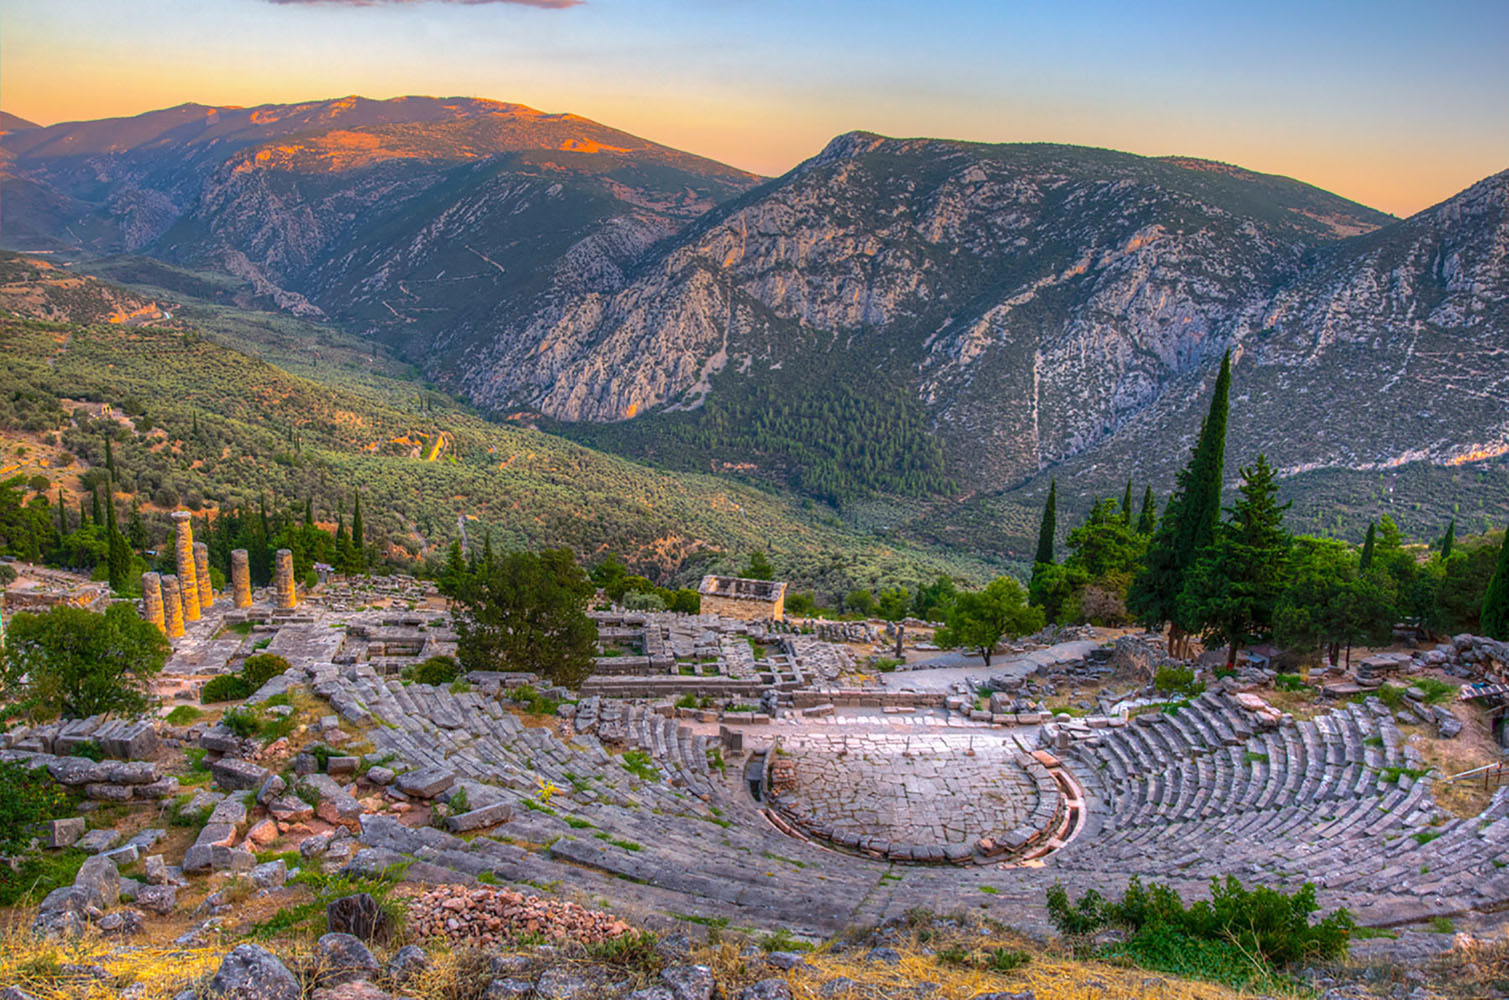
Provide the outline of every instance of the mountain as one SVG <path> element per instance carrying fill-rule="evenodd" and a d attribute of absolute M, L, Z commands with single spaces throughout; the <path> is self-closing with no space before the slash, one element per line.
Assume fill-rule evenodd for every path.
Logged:
<path fill-rule="evenodd" d="M 1074 484 L 1060 495 L 1118 492 L 1128 475 L 1166 491 L 1196 431 L 1218 359 L 1230 349 L 1237 369 L 1228 477 L 1263 450 L 1299 491 L 1333 504 L 1344 477 L 1409 469 L 1412 483 L 1445 483 L 1430 503 L 1461 501 L 1465 490 L 1429 469 L 1488 468 L 1509 450 L 1506 176 L 1501 174 L 1404 221 L 1298 182 L 1192 157 L 1156 158 L 1053 144 L 983 144 L 848 133 L 780 179 L 762 179 L 579 118 L 472 99 L 345 100 L 252 109 L 181 107 L 134 118 L 37 128 L 0 136 L 7 164 L 35 187 L 9 189 L 0 216 L 8 246 L 33 236 L 81 254 L 134 254 L 89 265 L 122 280 L 288 310 L 386 343 L 483 409 L 662 465 L 776 483 L 855 510 L 870 497 L 913 498 L 875 514 L 874 528 L 925 525 L 927 537 L 957 538 L 1006 508 L 1014 525 L 1053 474 Z"/>
<path fill-rule="evenodd" d="M 0 252 L 0 447 L 13 462 L 9 474 L 50 480 L 36 495 L 52 498 L 60 488 L 74 505 L 104 477 L 100 428 L 85 413 L 126 422 L 114 445 L 115 486 L 143 516 L 165 527 L 168 512 L 183 503 L 197 512 L 269 509 L 301 514 L 308 499 L 329 525 L 360 488 L 369 536 L 397 560 L 441 558 L 464 518 L 473 541 L 488 531 L 498 547 L 568 546 L 590 560 L 613 551 L 660 582 L 694 585 L 703 572 L 731 572 L 755 550 L 767 552 L 785 578 L 834 602 L 850 589 L 929 581 L 942 572 L 979 582 L 1004 568 L 970 556 L 876 538 L 840 525 L 791 495 L 779 496 L 713 476 L 658 471 L 529 429 L 490 422 L 414 379 L 414 373 L 354 337 L 295 317 L 185 300 L 155 300 L 35 258 Z"/>
<path fill-rule="evenodd" d="M 439 332 L 460 338 L 529 309 L 542 294 L 576 294 L 616 279 L 621 264 L 721 200 L 751 187 L 758 178 L 718 163 L 664 147 L 573 115 L 546 114 L 520 105 L 466 98 L 400 98 L 383 102 L 348 96 L 342 100 L 225 109 L 191 104 L 137 116 L 36 128 L 0 138 L 16 172 L 31 183 L 0 206 L 5 247 L 25 250 L 45 231 L 29 221 L 39 216 L 60 219 L 46 234 L 49 249 L 65 247 L 97 253 L 143 251 L 175 264 L 218 269 L 243 279 L 256 297 L 303 316 L 331 316 L 356 329 L 387 327 L 401 341 L 422 327 L 426 354 Z"/>

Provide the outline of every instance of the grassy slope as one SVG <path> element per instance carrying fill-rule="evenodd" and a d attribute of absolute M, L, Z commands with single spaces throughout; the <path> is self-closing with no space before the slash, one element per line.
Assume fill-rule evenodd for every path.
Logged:
<path fill-rule="evenodd" d="M 708 475 L 665 473 L 573 444 L 539 431 L 487 422 L 445 396 L 404 378 L 405 369 L 348 336 L 283 316 L 193 302 L 172 308 L 172 319 L 142 326 L 99 323 L 83 326 L 10 318 L 0 321 L 4 367 L 12 378 L 58 395 L 120 404 L 128 396 L 140 400 L 171 440 L 155 447 L 191 462 L 209 503 L 253 505 L 264 490 L 281 504 L 300 503 L 312 481 L 362 489 L 369 520 L 433 553 L 455 536 L 457 514 L 476 517 L 500 545 L 569 545 L 581 552 L 620 551 L 664 578 L 691 579 L 708 567 L 730 568 L 752 549 L 769 550 L 783 575 L 830 595 L 852 586 L 906 582 L 946 572 L 976 581 L 997 570 L 977 559 L 890 542 L 841 523 L 831 511 Z M 223 430 L 235 444 L 218 455 L 196 455 L 178 445 L 182 427 L 194 416 Z M 62 278 L 11 271 L 0 293 L 0 305 L 16 308 L 16 287 Z M 73 314 L 99 319 L 84 290 L 71 288 Z M 434 461 L 423 457 L 442 433 L 445 439 Z"/>

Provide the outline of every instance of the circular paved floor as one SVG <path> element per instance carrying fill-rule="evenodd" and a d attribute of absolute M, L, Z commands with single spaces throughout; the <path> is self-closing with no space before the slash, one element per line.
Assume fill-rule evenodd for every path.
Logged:
<path fill-rule="evenodd" d="M 1030 775 L 1015 761 L 1020 752 L 1014 744 L 995 737 L 930 734 L 907 735 L 822 733 L 785 737 L 773 768 L 773 804 L 807 831 L 843 846 L 882 850 L 895 856 L 898 847 L 940 852 L 950 846 L 971 848 L 983 837 L 997 837 L 1024 822 L 1037 804 L 1038 790 Z"/>

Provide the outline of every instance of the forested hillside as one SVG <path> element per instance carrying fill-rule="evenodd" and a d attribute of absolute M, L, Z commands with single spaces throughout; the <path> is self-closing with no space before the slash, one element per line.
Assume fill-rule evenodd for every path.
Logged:
<path fill-rule="evenodd" d="M 307 506 L 320 526 L 349 525 L 355 496 L 362 496 L 369 543 L 377 555 L 403 563 L 440 557 L 464 520 L 474 541 L 487 531 L 499 547 L 569 546 L 590 559 L 614 551 L 659 582 L 685 581 L 714 566 L 731 566 L 754 550 L 768 551 L 781 572 L 807 588 L 833 595 L 895 579 L 925 580 L 943 571 L 978 580 L 990 570 L 974 559 L 884 541 L 842 526 L 831 511 L 706 475 L 663 473 L 528 429 L 489 423 L 423 385 L 397 377 L 402 367 L 372 357 L 359 343 L 325 329 L 315 349 L 290 347 L 283 318 L 203 306 L 145 311 L 147 299 L 27 258 L 7 257 L 0 276 L 0 401 L 6 472 L 22 477 L 19 502 L 49 511 L 27 523 L 50 532 L 61 487 L 69 529 L 81 502 L 87 512 L 112 467 L 122 524 L 139 518 L 146 548 L 166 538 L 165 510 L 181 505 L 210 520 L 238 511 L 246 518 L 264 508 L 277 523 L 302 523 Z M 44 321 L 21 316 L 40 298 L 56 301 L 48 286 L 65 287 L 82 322 Z M 242 348 L 300 357 L 301 375 L 217 342 L 233 336 Z M 111 308 L 143 309 L 139 322 L 109 322 Z M 28 540 L 5 537 L 0 546 L 25 552 Z M 199 311 L 204 328 L 182 319 Z"/>

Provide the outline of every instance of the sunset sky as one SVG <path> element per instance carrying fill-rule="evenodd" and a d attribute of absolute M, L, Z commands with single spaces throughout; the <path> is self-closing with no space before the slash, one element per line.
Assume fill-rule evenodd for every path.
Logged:
<path fill-rule="evenodd" d="M 357 94 L 377 98 L 411 94 L 485 97 L 582 114 L 641 136 L 767 174 L 782 173 L 845 130 L 994 141 L 1051 140 L 1155 154 L 1192 154 L 1295 177 L 1396 214 L 1409 215 L 1509 165 L 1509 2 L 1496 0 L 1222 3 L 830 0 L 365 0 L 8 0 L 0 14 L 0 108 L 40 123 L 130 114 L 188 102 L 245 106 Z"/>

